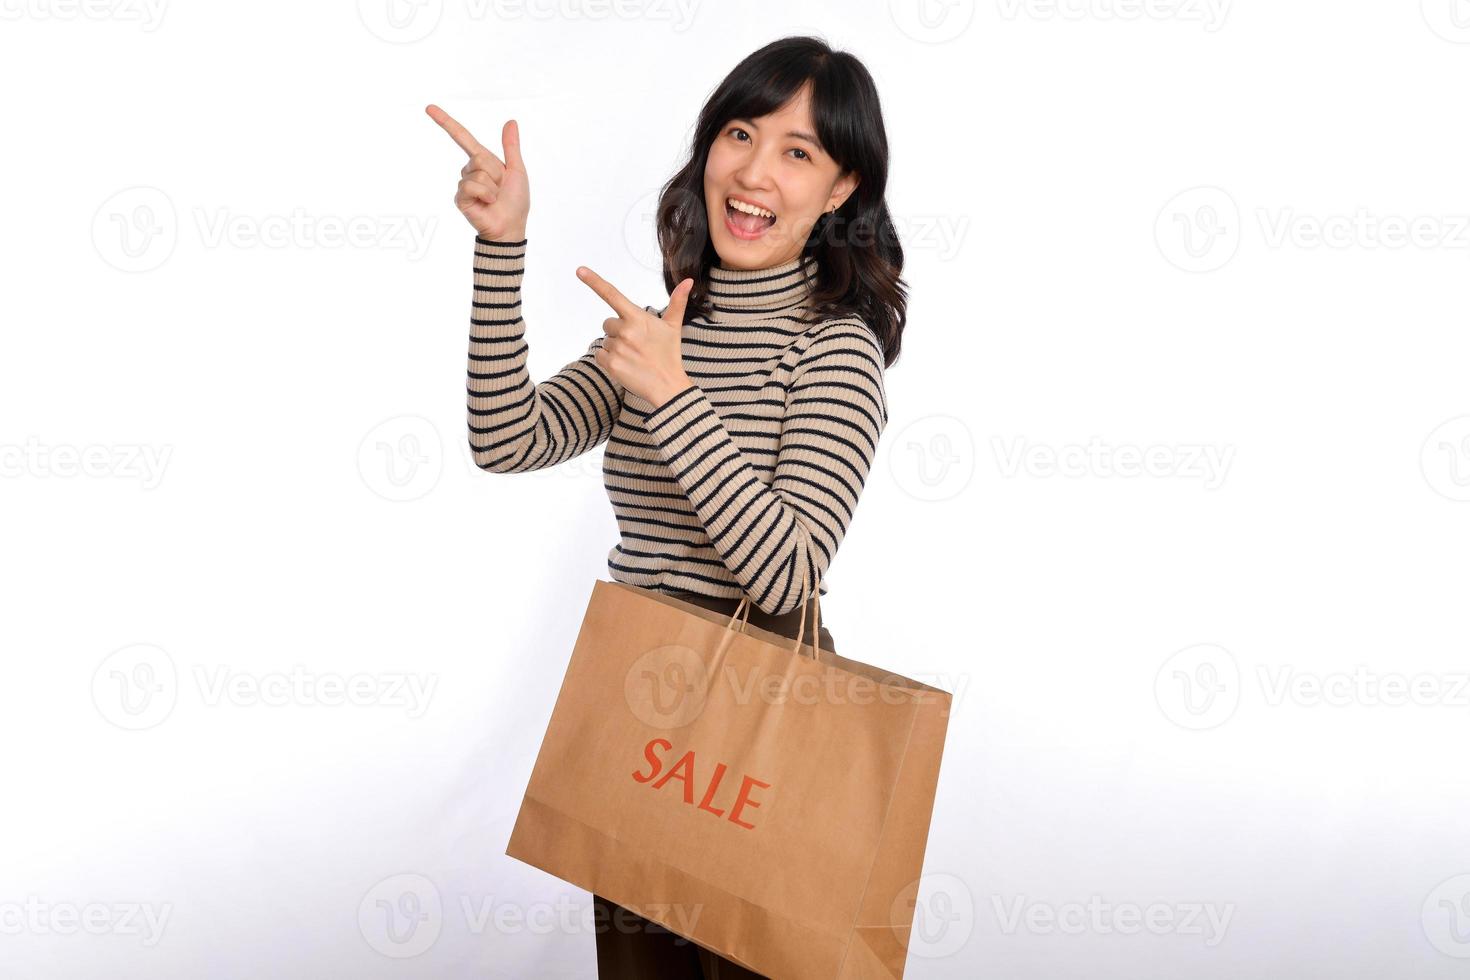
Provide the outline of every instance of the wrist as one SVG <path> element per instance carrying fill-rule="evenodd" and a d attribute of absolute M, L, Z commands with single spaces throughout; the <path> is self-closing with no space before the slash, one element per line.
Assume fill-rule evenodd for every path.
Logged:
<path fill-rule="evenodd" d="M 675 379 L 661 389 L 653 393 L 653 397 L 648 399 L 653 406 L 655 410 L 661 408 L 676 396 L 682 393 L 692 386 L 693 382 L 685 375 L 678 379 Z"/>
<path fill-rule="evenodd" d="M 497 243 L 518 244 L 526 240 L 525 228 L 516 228 L 505 231 L 498 235 L 492 236 L 476 229 L 476 236 L 483 240 Z"/>

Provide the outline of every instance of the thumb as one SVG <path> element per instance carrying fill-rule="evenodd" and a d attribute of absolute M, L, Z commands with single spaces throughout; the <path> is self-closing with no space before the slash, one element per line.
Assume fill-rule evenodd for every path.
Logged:
<path fill-rule="evenodd" d="M 692 290 L 694 283 L 694 278 L 686 278 L 678 284 L 670 295 L 670 301 L 662 317 L 665 322 L 676 328 L 681 328 L 683 324 L 688 297 Z"/>
<path fill-rule="evenodd" d="M 525 164 L 521 154 L 521 147 L 517 120 L 511 119 L 505 123 L 502 132 L 502 145 L 507 166 L 522 172 L 526 172 Z"/>

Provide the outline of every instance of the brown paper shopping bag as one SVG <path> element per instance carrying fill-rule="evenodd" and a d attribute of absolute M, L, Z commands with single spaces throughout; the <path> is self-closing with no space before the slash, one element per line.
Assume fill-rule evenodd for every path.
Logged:
<path fill-rule="evenodd" d="M 951 694 L 817 647 L 818 606 L 807 644 L 748 624 L 748 595 L 732 616 L 636 586 L 597 580 L 505 853 L 600 895 L 774 980 L 885 980 L 902 977 L 947 724 Z"/>

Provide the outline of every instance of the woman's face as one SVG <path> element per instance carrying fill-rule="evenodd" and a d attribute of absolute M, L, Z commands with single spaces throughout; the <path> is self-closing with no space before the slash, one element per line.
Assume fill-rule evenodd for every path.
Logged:
<path fill-rule="evenodd" d="M 704 174 L 704 192 L 712 242 L 724 268 L 750 270 L 782 264 L 799 256 L 819 215 L 843 203 L 858 183 L 857 174 L 841 175 L 839 165 L 820 148 L 809 111 L 809 83 L 783 108 L 755 119 L 728 119 L 710 147 Z M 775 215 L 757 220 L 731 207 L 731 197 Z"/>

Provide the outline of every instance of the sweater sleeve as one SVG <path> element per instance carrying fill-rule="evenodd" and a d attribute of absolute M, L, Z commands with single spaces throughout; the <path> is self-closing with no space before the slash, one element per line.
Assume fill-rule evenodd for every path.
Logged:
<path fill-rule="evenodd" d="M 810 583 L 825 573 L 850 525 L 887 419 L 882 350 L 874 334 L 861 323 L 837 319 L 822 327 L 792 373 L 771 484 L 762 482 L 699 386 L 691 385 L 645 416 L 644 428 L 701 520 L 716 552 L 757 607 L 777 616 L 801 607 L 802 566 Z"/>
<path fill-rule="evenodd" d="M 496 473 L 528 472 L 553 466 L 588 451 L 607 440 L 617 418 L 623 388 L 596 363 L 594 355 L 606 338 L 602 335 L 593 340 L 586 352 L 547 380 L 534 385 L 526 367 L 529 352 L 521 310 L 521 292 L 527 239 L 501 243 L 476 236 L 473 269 L 473 294 L 467 366 L 467 414 L 469 446 L 478 467 Z"/>

